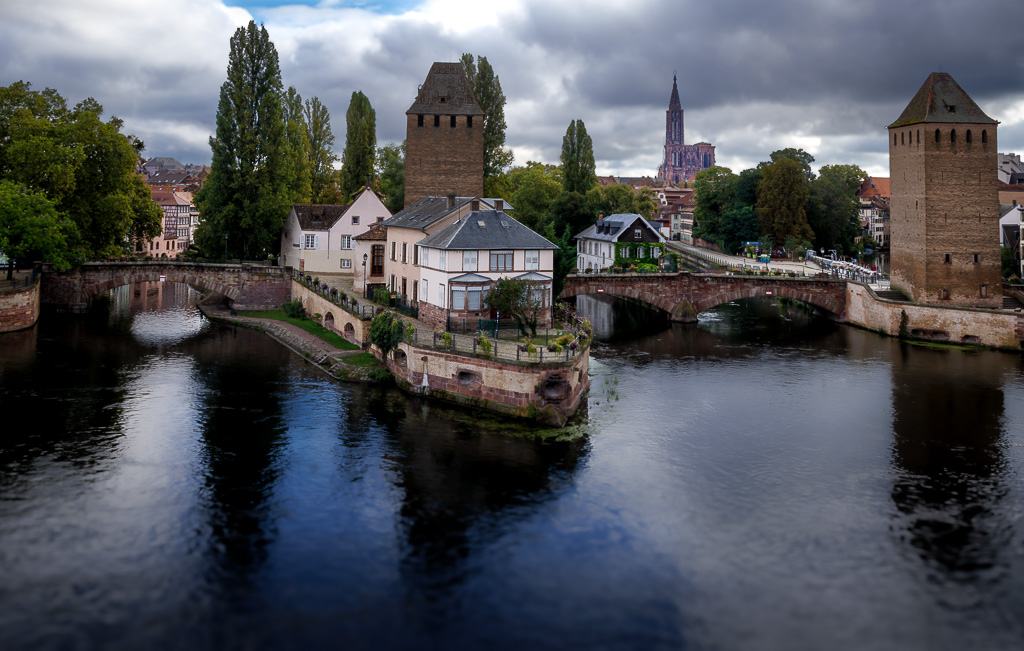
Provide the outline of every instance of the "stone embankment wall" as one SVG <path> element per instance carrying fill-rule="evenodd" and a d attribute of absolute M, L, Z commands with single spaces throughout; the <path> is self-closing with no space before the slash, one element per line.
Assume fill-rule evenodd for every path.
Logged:
<path fill-rule="evenodd" d="M 40 312 L 40 282 L 37 280 L 28 287 L 0 291 L 0 333 L 17 331 L 32 327 L 38 320 Z"/>
<path fill-rule="evenodd" d="M 403 341 L 393 356 L 385 362 L 402 389 L 459 404 L 470 405 L 519 417 L 529 418 L 560 427 L 578 408 L 589 387 L 589 346 L 572 362 L 551 363 L 511 362 L 417 347 Z"/>
<path fill-rule="evenodd" d="M 308 315 L 320 314 L 319 323 L 325 327 L 336 332 L 351 342 L 364 347 L 368 345 L 370 320 L 364 320 L 334 304 L 317 293 L 299 282 L 292 281 L 292 300 L 300 300 Z M 333 320 L 333 326 L 329 325 Z"/>
<path fill-rule="evenodd" d="M 850 282 L 847 286 L 847 311 L 846 322 L 868 329 L 882 331 L 891 336 L 903 335 L 918 339 L 977 345 L 1019 350 L 1024 342 L 1024 314 L 1010 311 L 981 308 L 960 308 L 893 301 L 879 298 L 866 285 Z M 906 314 L 905 330 L 901 334 L 901 325 Z"/>

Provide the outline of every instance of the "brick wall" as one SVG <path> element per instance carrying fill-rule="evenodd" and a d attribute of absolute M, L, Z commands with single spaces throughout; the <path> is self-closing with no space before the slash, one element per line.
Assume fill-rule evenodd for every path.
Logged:
<path fill-rule="evenodd" d="M 426 196 L 445 196 L 453 192 L 458 196 L 483 196 L 483 119 L 479 116 L 474 116 L 473 127 L 467 127 L 467 115 L 455 115 L 456 127 L 451 126 L 450 115 L 440 115 L 439 126 L 434 127 L 434 114 L 424 115 L 424 126 L 418 126 L 418 114 L 408 114 L 407 119 L 405 178 L 405 208 Z"/>
<path fill-rule="evenodd" d="M 27 288 L 14 291 L 6 291 L 0 292 L 0 333 L 12 332 L 32 327 L 39 318 L 40 308 L 40 283 L 38 280 Z"/>
<path fill-rule="evenodd" d="M 996 127 L 990 124 L 947 124 L 921 123 L 889 129 L 891 192 L 891 274 L 893 285 L 904 289 L 914 301 L 978 307 L 999 307 L 1001 303 L 1001 278 L 998 236 L 998 188 Z M 982 286 L 987 286 L 988 297 L 983 296 Z"/>

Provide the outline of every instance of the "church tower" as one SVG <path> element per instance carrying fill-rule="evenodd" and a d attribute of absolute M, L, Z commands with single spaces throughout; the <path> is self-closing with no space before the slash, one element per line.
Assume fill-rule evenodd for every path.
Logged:
<path fill-rule="evenodd" d="M 682 168 L 684 164 L 684 114 L 679 97 L 676 75 L 674 73 L 669 108 L 666 112 L 666 133 L 663 162 L 659 169 L 658 177 L 670 183 L 678 183 L 685 179 Z"/>
<path fill-rule="evenodd" d="M 673 185 L 690 180 L 698 172 L 715 165 L 715 147 L 707 142 L 694 145 L 684 145 L 684 113 L 680 101 L 676 77 L 674 73 L 669 108 L 666 112 L 666 133 L 663 162 L 659 167 L 657 176 L 660 181 Z"/>
<path fill-rule="evenodd" d="M 418 92 L 416 100 L 407 111 L 407 125 L 404 202 L 406 207 L 427 196 L 445 196 L 450 195 L 476 197 L 483 195 L 483 125 L 484 113 L 475 100 L 465 68 L 461 62 L 452 63 L 434 62 Z"/>
<path fill-rule="evenodd" d="M 948 73 L 932 73 L 889 130 L 891 193 L 891 284 L 907 292 L 913 301 L 990 308 L 1001 307 L 1001 271 L 998 226 L 997 122 L 986 115 Z"/>

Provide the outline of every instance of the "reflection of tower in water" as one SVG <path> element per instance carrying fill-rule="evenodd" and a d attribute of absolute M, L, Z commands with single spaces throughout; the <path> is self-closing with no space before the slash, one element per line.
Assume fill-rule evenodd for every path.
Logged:
<path fill-rule="evenodd" d="M 970 355 L 956 351 L 934 352 L 903 347 L 901 356 L 893 360 L 893 432 L 892 461 L 896 475 L 891 495 L 903 521 L 895 528 L 927 567 L 930 580 L 940 584 L 948 582 L 972 584 L 998 578 L 1008 559 L 1003 558 L 1014 527 L 1000 506 L 1008 491 L 1006 461 L 1002 448 L 1004 441 L 1004 398 L 1002 383 L 1009 362 L 1004 355 L 989 353 Z"/>

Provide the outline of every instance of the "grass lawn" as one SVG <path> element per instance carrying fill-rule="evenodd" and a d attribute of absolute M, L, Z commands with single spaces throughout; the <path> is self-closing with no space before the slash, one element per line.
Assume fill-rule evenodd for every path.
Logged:
<path fill-rule="evenodd" d="M 276 310 L 260 310 L 237 312 L 241 316 L 277 320 L 297 326 L 319 338 L 339 350 L 355 350 L 361 348 L 336 333 L 330 331 L 309 319 L 298 319 L 287 316 L 281 309 Z"/>
<path fill-rule="evenodd" d="M 347 356 L 340 359 L 345 363 L 353 366 L 362 367 L 383 366 L 381 362 L 373 355 L 369 353 L 362 353 L 355 355 Z"/>

